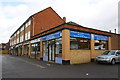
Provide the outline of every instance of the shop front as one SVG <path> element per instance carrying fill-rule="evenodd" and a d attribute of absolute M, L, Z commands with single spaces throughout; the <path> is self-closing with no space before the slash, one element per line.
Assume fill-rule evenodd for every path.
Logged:
<path fill-rule="evenodd" d="M 55 62 L 56 63 L 62 64 L 62 37 L 61 39 L 62 35 L 62 33 L 63 32 L 59 31 L 58 32 L 47 35 L 43 37 L 42 36 L 43 46 L 43 61 Z"/>
<path fill-rule="evenodd" d="M 18 45 L 16 45 L 15 48 L 15 55 L 18 56 Z"/>
<path fill-rule="evenodd" d="M 36 59 L 40 59 L 40 38 L 36 38 L 38 39 L 31 40 L 31 51 L 30 55 L 31 57 Z"/>
<path fill-rule="evenodd" d="M 74 64 L 85 63 L 90 62 L 90 54 L 91 44 L 90 46 L 91 40 L 91 34 L 87 32 L 79 31 L 70 30 L 70 64 Z"/>
<path fill-rule="evenodd" d="M 22 44 L 19 44 L 19 56 L 22 56 Z"/>
<path fill-rule="evenodd" d="M 27 43 L 29 42 L 25 43 L 24 48 L 24 56 L 28 57 L 29 55 L 29 43 Z"/>
<path fill-rule="evenodd" d="M 94 34 L 94 58 L 99 55 L 100 55 L 105 51 L 109 49 L 108 46 L 109 46 L 108 41 L 109 41 L 108 38 L 109 36 L 102 35 Z"/>

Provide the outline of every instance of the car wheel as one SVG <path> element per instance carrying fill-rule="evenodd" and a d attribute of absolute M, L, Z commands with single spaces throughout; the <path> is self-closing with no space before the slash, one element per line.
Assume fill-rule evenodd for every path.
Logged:
<path fill-rule="evenodd" d="M 115 59 L 112 59 L 111 64 L 114 65 L 115 63 Z"/>

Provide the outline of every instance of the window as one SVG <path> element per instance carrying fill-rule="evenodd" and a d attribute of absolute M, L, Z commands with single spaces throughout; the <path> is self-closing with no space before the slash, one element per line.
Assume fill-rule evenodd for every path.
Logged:
<path fill-rule="evenodd" d="M 31 55 L 36 57 L 35 58 L 37 57 L 35 56 L 40 56 L 40 38 L 36 38 L 38 39 L 31 40 L 31 44 L 32 48 Z"/>
<path fill-rule="evenodd" d="M 95 44 L 94 45 L 96 50 L 103 50 L 104 48 L 104 50 L 108 49 L 108 36 L 100 35 L 94 34 L 95 43 L 94 41 Z"/>
<path fill-rule="evenodd" d="M 32 44 L 32 48 L 31 55 L 40 56 L 40 42 L 39 42 Z"/>
<path fill-rule="evenodd" d="M 94 44 L 95 43 L 94 45 L 96 50 L 103 50 L 108 49 L 108 42 L 107 41 L 99 40 L 95 40 Z"/>
<path fill-rule="evenodd" d="M 48 56 L 48 51 L 54 53 L 55 53 L 55 57 L 62 57 L 62 40 L 63 39 L 59 38 L 57 39 L 46 41 L 43 42 L 43 55 L 44 57 Z"/>
<path fill-rule="evenodd" d="M 27 40 L 27 33 L 25 33 L 25 40 Z"/>
<path fill-rule="evenodd" d="M 115 55 L 115 51 L 106 51 L 102 54 L 105 55 Z"/>
<path fill-rule="evenodd" d="M 16 40 L 14 40 L 14 44 L 16 44 Z"/>
<path fill-rule="evenodd" d="M 17 34 L 19 34 L 19 31 L 17 31 Z"/>
<path fill-rule="evenodd" d="M 46 41 L 44 42 L 43 43 L 43 54 L 44 52 L 43 56 L 45 57 L 48 56 L 48 49 L 47 51 L 48 47 L 48 42 Z"/>
<path fill-rule="evenodd" d="M 22 39 L 21 41 L 23 42 L 23 41 L 23 34 L 21 39 Z"/>
<path fill-rule="evenodd" d="M 55 43 L 56 47 L 55 49 L 56 53 L 55 51 L 55 57 L 62 57 L 62 38 L 59 38 L 55 40 Z"/>
<path fill-rule="evenodd" d="M 120 51 L 119 51 L 115 53 L 118 54 L 116 55 L 120 56 Z"/>
<path fill-rule="evenodd" d="M 24 29 L 24 26 L 22 26 L 21 31 L 21 33 Z"/>
<path fill-rule="evenodd" d="M 23 36 L 24 35 L 20 36 L 20 42 L 23 42 Z"/>
<path fill-rule="evenodd" d="M 90 49 L 90 39 L 80 38 L 72 38 L 71 36 L 70 41 L 70 49 L 73 49 L 71 50 L 76 49 Z"/>
<path fill-rule="evenodd" d="M 25 23 L 25 28 L 27 28 L 31 23 L 30 19 L 29 21 Z"/>
<path fill-rule="evenodd" d="M 30 30 L 28 33 L 28 39 L 30 39 Z"/>
<path fill-rule="evenodd" d="M 25 28 L 29 27 L 28 26 L 28 23 L 25 23 Z"/>
<path fill-rule="evenodd" d="M 19 38 L 17 38 L 17 43 L 19 43 Z"/>
<path fill-rule="evenodd" d="M 28 27 L 31 23 L 31 20 L 28 21 Z"/>

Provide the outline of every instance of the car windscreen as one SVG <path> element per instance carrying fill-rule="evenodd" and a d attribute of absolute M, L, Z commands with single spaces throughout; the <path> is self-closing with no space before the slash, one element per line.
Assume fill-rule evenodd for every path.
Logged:
<path fill-rule="evenodd" d="M 102 54 L 105 55 L 114 55 L 115 53 L 115 51 L 106 51 Z"/>

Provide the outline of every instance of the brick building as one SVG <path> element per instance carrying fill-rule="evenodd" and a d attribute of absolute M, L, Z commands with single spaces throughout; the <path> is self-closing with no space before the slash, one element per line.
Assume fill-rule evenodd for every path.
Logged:
<path fill-rule="evenodd" d="M 8 54 L 9 52 L 8 53 L 9 49 L 9 43 L 1 43 L 0 46 L 0 54 Z"/>
<path fill-rule="evenodd" d="M 58 63 L 59 64 L 76 64 L 90 62 L 92 58 L 93 59 L 98 55 L 102 54 L 105 50 L 118 49 L 120 49 L 119 39 L 120 35 L 108 32 L 90 28 L 84 27 L 80 25 L 73 22 L 67 22 L 66 24 L 66 18 L 64 17 L 63 19 L 50 7 L 37 13 L 31 16 L 14 32 L 10 38 L 10 53 L 14 55 L 20 56 L 24 56 L 37 59 L 40 60 Z"/>

